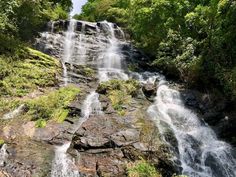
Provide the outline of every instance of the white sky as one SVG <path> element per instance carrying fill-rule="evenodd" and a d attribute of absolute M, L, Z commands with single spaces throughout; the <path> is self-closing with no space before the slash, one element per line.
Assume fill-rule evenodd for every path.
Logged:
<path fill-rule="evenodd" d="M 73 9 L 71 13 L 72 16 L 76 14 L 80 14 L 81 13 L 81 9 L 83 5 L 88 1 L 86 0 L 72 0 L 73 4 Z"/>

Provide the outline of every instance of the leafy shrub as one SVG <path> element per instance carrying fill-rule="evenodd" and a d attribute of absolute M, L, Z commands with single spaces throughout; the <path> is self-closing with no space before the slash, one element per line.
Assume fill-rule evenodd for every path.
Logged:
<path fill-rule="evenodd" d="M 118 111 L 122 111 L 123 110 L 123 106 L 127 104 L 129 104 L 131 98 L 132 97 L 123 91 L 119 90 L 113 90 L 109 92 L 109 98 L 111 101 L 113 108 Z"/>
<path fill-rule="evenodd" d="M 129 95 L 134 96 L 136 95 L 140 87 L 140 85 L 138 81 L 131 79 L 126 81 L 120 80 L 112 80 L 105 82 L 100 83 L 97 89 L 98 94 L 99 93 L 103 93 L 104 94 L 108 93 L 113 90 L 121 90 L 125 92 Z"/>

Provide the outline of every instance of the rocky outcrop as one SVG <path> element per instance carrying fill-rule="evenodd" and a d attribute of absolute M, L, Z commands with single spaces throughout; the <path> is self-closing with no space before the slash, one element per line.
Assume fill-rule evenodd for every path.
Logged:
<path fill-rule="evenodd" d="M 77 159 L 77 166 L 80 172 L 85 176 L 126 176 L 126 167 L 127 163 L 138 160 L 142 158 L 150 160 L 159 170 L 163 172 L 164 176 L 171 176 L 176 170 L 169 158 L 170 157 L 167 150 L 162 146 L 159 138 L 157 129 L 146 114 L 145 107 L 150 104 L 144 100 L 141 101 L 134 99 L 131 106 L 126 107 L 126 116 L 119 116 L 110 104 L 111 104 L 104 95 L 100 95 L 100 98 L 104 112 L 102 115 L 96 115 L 90 116 L 88 120 L 81 125 L 74 135 L 69 152 L 73 156 L 79 155 Z"/>

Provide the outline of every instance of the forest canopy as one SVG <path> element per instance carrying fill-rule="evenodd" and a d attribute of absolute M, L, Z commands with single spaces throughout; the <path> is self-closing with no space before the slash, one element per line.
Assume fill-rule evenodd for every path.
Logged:
<path fill-rule="evenodd" d="M 19 41 L 27 41 L 31 39 L 33 35 L 37 33 L 49 20 L 67 19 L 69 13 L 72 8 L 72 4 L 71 0 L 1 0 L 0 3 L 0 42 L 1 44 L 0 49 L 0 53 L 4 53 L 4 52 L 13 50 Z"/>

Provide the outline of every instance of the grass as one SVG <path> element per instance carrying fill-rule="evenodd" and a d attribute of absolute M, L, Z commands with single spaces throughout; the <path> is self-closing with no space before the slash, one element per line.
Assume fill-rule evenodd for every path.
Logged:
<path fill-rule="evenodd" d="M 6 142 L 2 139 L 0 139 L 0 147 Z"/>
<path fill-rule="evenodd" d="M 80 92 L 80 89 L 74 86 L 68 86 L 66 87 L 60 88 L 59 90 L 53 91 L 45 95 L 38 97 L 38 98 L 26 101 L 25 103 L 28 108 L 27 116 L 31 118 L 32 120 L 36 121 L 36 127 L 43 127 L 47 124 L 44 123 L 50 120 L 54 120 L 60 123 L 64 121 L 64 120 L 67 116 L 69 112 L 67 108 L 71 101 L 73 101 Z"/>
<path fill-rule="evenodd" d="M 61 70 L 61 66 L 58 60 L 54 58 L 35 50 L 29 48 L 25 48 L 20 50 L 12 56 L 0 55 L 0 116 L 17 108 L 19 105 L 24 104 L 26 105 L 26 109 L 22 118 L 29 120 L 36 121 L 36 127 L 40 128 L 45 127 L 49 120 L 54 120 L 58 122 L 63 122 L 67 116 L 70 111 L 66 108 L 72 100 L 80 93 L 80 89 L 75 86 L 70 86 L 56 89 L 59 82 L 56 75 L 59 75 Z M 36 94 L 41 87 L 40 96 L 28 97 L 28 94 L 36 91 Z M 91 69 L 87 69 L 88 74 L 92 73 Z"/>
<path fill-rule="evenodd" d="M 35 127 L 38 128 L 42 128 L 46 127 L 47 123 L 47 121 L 43 119 L 38 119 L 36 122 Z"/>
<path fill-rule="evenodd" d="M 16 97 L 24 96 L 33 91 L 41 87 L 48 87 L 55 86 L 58 82 L 56 77 L 60 71 L 60 66 L 59 61 L 53 58 L 38 51 L 28 48 L 26 48 L 16 55 L 11 57 L 2 55 L 0 57 L 0 95 L 9 96 L 18 96 Z"/>
<path fill-rule="evenodd" d="M 124 116 L 126 114 L 125 111 L 125 107 L 127 104 L 128 106 L 130 102 L 132 97 L 136 96 L 138 91 L 140 87 L 138 81 L 134 80 L 129 80 L 125 81 L 121 80 L 111 80 L 109 81 L 100 83 L 96 92 L 108 95 L 109 98 L 113 107 L 117 112 L 120 116 Z"/>
<path fill-rule="evenodd" d="M 142 159 L 142 160 L 134 162 L 135 163 L 130 163 L 127 165 L 128 177 L 162 177 L 162 175 L 158 172 L 157 171 L 154 166 L 149 163 L 146 161 Z"/>
<path fill-rule="evenodd" d="M 4 98 L 0 97 L 0 116 L 1 116 L 6 113 L 10 111 L 15 109 L 16 108 L 20 105 L 20 101 L 16 99 L 10 97 L 8 98 Z"/>

